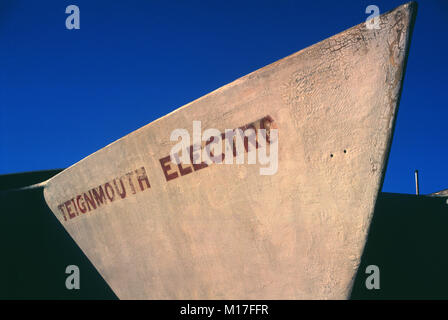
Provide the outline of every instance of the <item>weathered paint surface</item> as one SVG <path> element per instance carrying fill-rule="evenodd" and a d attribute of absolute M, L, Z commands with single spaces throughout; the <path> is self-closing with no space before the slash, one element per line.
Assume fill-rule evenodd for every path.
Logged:
<path fill-rule="evenodd" d="M 357 269 L 386 165 L 399 98 L 415 5 L 407 4 L 381 16 L 380 30 L 368 30 L 363 23 L 239 79 L 132 133 L 86 158 L 49 180 L 44 189 L 45 199 L 55 215 L 119 297 L 125 299 L 292 299 L 347 298 Z M 181 168 L 164 160 L 174 144 L 169 137 L 175 128 L 185 128 L 191 133 L 193 120 L 202 120 L 202 128 L 233 129 L 258 121 L 267 116 L 273 119 L 279 135 L 279 165 L 277 174 L 262 176 L 259 172 L 260 165 L 213 165 L 202 168 L 185 165 Z"/>
<path fill-rule="evenodd" d="M 446 190 L 441 190 L 441 191 L 430 194 L 430 196 L 437 196 L 444 197 L 448 197 L 448 189 L 444 189 Z"/>

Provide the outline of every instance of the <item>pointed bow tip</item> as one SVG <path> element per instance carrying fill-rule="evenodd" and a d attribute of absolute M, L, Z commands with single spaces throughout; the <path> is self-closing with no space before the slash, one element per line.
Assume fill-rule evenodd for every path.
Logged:
<path fill-rule="evenodd" d="M 415 1 L 410 1 L 396 8 L 398 9 L 402 8 L 408 10 L 411 22 L 413 24 L 414 21 L 417 14 L 418 8 L 418 3 Z"/>

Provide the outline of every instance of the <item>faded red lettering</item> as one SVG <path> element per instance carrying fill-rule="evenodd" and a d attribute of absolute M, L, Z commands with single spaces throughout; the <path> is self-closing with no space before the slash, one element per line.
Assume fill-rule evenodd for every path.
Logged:
<path fill-rule="evenodd" d="M 93 209 L 96 209 L 96 205 L 94 199 L 93 201 L 93 197 L 91 191 L 89 190 L 88 192 L 90 197 L 89 198 L 85 192 L 84 194 L 84 198 L 87 204 L 89 212 L 90 210 L 91 212 L 91 208 L 90 205 L 92 205 Z"/>
<path fill-rule="evenodd" d="M 144 167 L 140 167 L 142 168 L 135 170 L 135 171 L 137 175 L 137 180 L 139 184 L 141 191 L 144 191 L 143 180 L 146 184 L 148 189 L 150 186 L 149 180 L 147 176 L 146 171 Z"/>
<path fill-rule="evenodd" d="M 122 191 L 120 192 L 116 182 L 116 179 L 114 179 L 114 182 L 115 188 L 117 192 L 120 196 L 122 199 L 126 197 L 126 191 L 122 180 L 120 177 L 119 181 L 120 181 Z"/>
<path fill-rule="evenodd" d="M 134 194 L 136 193 L 134 185 L 132 181 L 131 176 L 134 174 L 131 172 L 129 173 L 126 174 L 126 175 L 128 178 L 129 184 L 131 188 L 132 193 Z"/>
<path fill-rule="evenodd" d="M 78 195 L 76 198 L 77 205 L 79 208 L 79 209 L 82 213 L 86 213 L 87 210 L 85 206 L 85 202 L 82 202 L 82 204 L 80 204 L 80 200 L 83 199 L 81 195 Z"/>
<path fill-rule="evenodd" d="M 71 203 L 70 199 L 68 202 L 67 200 L 64 204 L 70 219 L 72 219 L 76 217 L 75 213 L 71 211 L 70 205 Z"/>
<path fill-rule="evenodd" d="M 60 210 L 64 219 L 64 221 L 68 221 L 67 220 L 64 210 L 63 211 L 63 206 L 65 205 L 62 204 L 58 205 L 58 209 Z"/>
<path fill-rule="evenodd" d="M 106 195 L 111 202 L 114 200 L 115 196 L 114 190 L 113 189 L 109 182 L 107 182 L 104 186 L 104 188 Z"/>
<path fill-rule="evenodd" d="M 179 176 L 177 172 L 169 173 L 169 172 L 171 169 L 171 167 L 169 163 L 171 161 L 170 156 L 167 156 L 159 160 L 166 179 L 168 181 L 172 180 L 178 177 Z"/>
<path fill-rule="evenodd" d="M 198 146 L 194 147 L 195 146 L 190 146 L 190 159 L 192 164 L 195 171 L 202 169 L 206 167 L 208 167 L 207 163 L 203 162 L 199 164 L 195 164 L 196 157 L 195 156 L 195 151 L 197 151 L 201 152 L 201 148 L 197 149 Z"/>

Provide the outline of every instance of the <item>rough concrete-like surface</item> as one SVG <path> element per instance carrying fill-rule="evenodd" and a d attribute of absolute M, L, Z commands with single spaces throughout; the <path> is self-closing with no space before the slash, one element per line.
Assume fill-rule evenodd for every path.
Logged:
<path fill-rule="evenodd" d="M 381 29 L 368 31 L 363 23 L 235 81 L 134 132 L 88 157 L 49 180 L 44 189 L 45 198 L 52 211 L 117 295 L 121 299 L 339 299 L 348 297 L 360 260 L 376 199 L 382 181 L 393 132 L 415 6 L 407 4 L 381 16 Z M 202 121 L 202 128 L 233 129 L 256 121 L 270 115 L 279 131 L 279 168 L 277 174 L 270 176 L 259 176 L 260 165 L 215 165 L 189 173 L 167 182 L 159 160 L 168 155 L 174 143 L 170 141 L 170 133 L 177 128 L 185 128 L 191 132 L 193 119 Z M 112 201 L 102 198 L 96 209 L 82 213 L 74 210 L 75 202 L 99 186 L 113 188 L 114 182 L 128 192 L 121 200 L 118 187 Z M 141 167 L 145 168 L 150 187 L 143 181 L 140 187 L 137 178 L 143 175 Z"/>

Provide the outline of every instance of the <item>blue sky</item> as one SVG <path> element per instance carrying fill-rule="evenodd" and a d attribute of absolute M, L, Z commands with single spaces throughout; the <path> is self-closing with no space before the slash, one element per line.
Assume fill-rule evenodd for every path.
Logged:
<path fill-rule="evenodd" d="M 364 21 L 367 16 L 364 9 L 370 4 L 376 4 L 383 13 L 405 2 L 401 1 L 320 1 L 243 1 L 152 1 L 148 0 L 106 1 L 44 1 L 0 0 L 0 174 L 67 167 L 128 133 L 209 92 L 248 73 Z M 393 143 L 384 184 L 383 191 L 414 193 L 413 170 L 419 169 L 421 176 L 421 193 L 428 193 L 448 188 L 448 170 L 446 161 L 448 154 L 447 62 L 448 1 L 427 0 L 420 1 Z M 81 13 L 81 30 L 65 29 L 65 7 L 71 4 L 79 5 Z"/>

